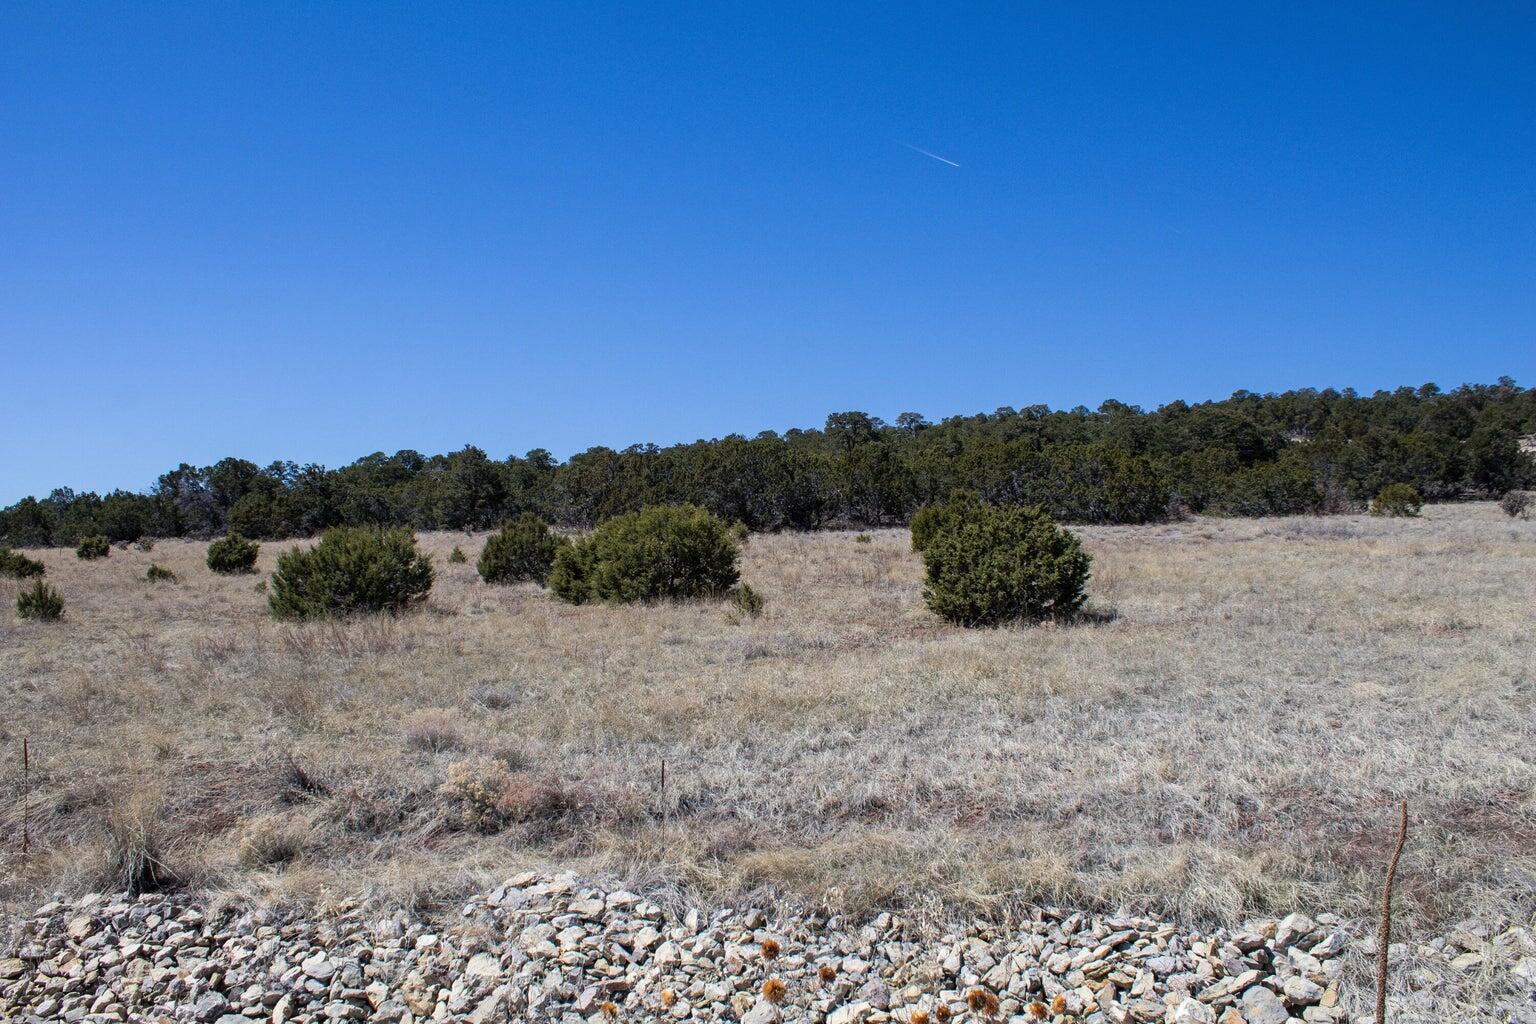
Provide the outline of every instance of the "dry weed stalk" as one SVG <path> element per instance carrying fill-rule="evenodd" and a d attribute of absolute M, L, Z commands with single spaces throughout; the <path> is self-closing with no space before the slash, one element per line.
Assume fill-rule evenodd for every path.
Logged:
<path fill-rule="evenodd" d="M 1406 799 L 1400 802 L 1400 820 L 1397 841 L 1387 869 L 1382 899 L 1380 925 L 1378 937 L 1376 991 L 1376 1024 L 1386 1024 L 1386 995 L 1391 928 L 1391 894 L 1397 868 L 1406 840 L 1408 824 L 1408 807 Z"/>
<path fill-rule="evenodd" d="M 24 861 L 29 855 L 30 798 L 30 767 L 29 738 L 24 736 L 22 742 L 23 778 L 23 800 L 22 857 Z"/>

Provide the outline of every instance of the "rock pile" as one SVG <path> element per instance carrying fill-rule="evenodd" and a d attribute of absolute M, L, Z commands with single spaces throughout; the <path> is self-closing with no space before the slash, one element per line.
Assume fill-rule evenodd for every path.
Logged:
<path fill-rule="evenodd" d="M 374 921 L 356 909 L 320 921 L 255 910 L 211 912 L 177 896 L 90 896 L 71 904 L 51 903 L 21 925 L 15 949 L 0 957 L 0 1019 L 8 1021 L 143 1021 L 212 1024 L 461 1021 L 701 1021 L 941 1024 L 945 1021 L 1168 1022 L 1175 1024 L 1277 1024 L 1346 1021 L 1339 1001 L 1345 936 L 1335 918 L 1294 915 L 1234 932 L 1196 933 L 1142 917 L 1093 916 L 1042 909 L 1006 928 L 981 924 L 927 943 L 891 913 L 860 923 L 813 915 L 774 919 L 753 909 L 671 912 L 636 893 L 582 887 L 573 877 L 526 874 L 470 901 L 454 928 L 438 930 L 400 915 Z"/>

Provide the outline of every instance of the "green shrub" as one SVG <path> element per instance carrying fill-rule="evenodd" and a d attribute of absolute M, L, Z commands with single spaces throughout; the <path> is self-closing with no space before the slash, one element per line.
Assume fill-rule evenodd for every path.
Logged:
<path fill-rule="evenodd" d="M 602 522 L 590 536 L 559 548 L 550 577 L 550 587 L 557 597 L 576 604 L 592 601 L 621 603 L 662 599 L 682 599 L 721 594 L 738 582 L 737 547 L 724 523 L 704 509 L 694 505 L 656 506 Z"/>
<path fill-rule="evenodd" d="M 170 570 L 153 563 L 151 563 L 146 572 L 145 579 L 150 582 L 177 582 L 178 578 L 177 574 Z"/>
<path fill-rule="evenodd" d="M 238 533 L 232 533 L 227 536 L 210 543 L 207 550 L 206 563 L 209 569 L 216 573 L 228 575 L 249 573 L 253 571 L 259 554 L 260 545 L 246 539 Z"/>
<path fill-rule="evenodd" d="M 943 506 L 929 505 L 919 509 L 912 516 L 909 522 L 909 528 L 911 536 L 911 548 L 914 553 L 921 553 L 939 526 L 943 515 Z"/>
<path fill-rule="evenodd" d="M 17 614 L 22 618 L 50 621 L 60 619 L 65 605 L 57 590 L 38 578 L 29 589 L 22 590 L 17 597 Z"/>
<path fill-rule="evenodd" d="M 295 548 L 279 556 L 267 597 L 272 612 L 277 618 L 303 619 L 368 611 L 399 611 L 426 597 L 434 579 L 430 557 L 417 551 L 414 535 L 408 530 L 371 527 L 337 527 L 326 532 L 315 546 L 307 550 Z"/>
<path fill-rule="evenodd" d="M 543 585 L 547 582 L 558 550 L 569 542 L 552 533 L 544 521 L 532 513 L 524 513 L 516 519 L 504 524 L 499 532 L 488 538 L 477 564 L 478 573 L 489 584 L 508 584 L 524 581 L 533 581 Z"/>
<path fill-rule="evenodd" d="M 447 561 L 452 564 L 467 564 L 467 556 L 460 546 L 455 545 L 448 557 Z"/>
<path fill-rule="evenodd" d="M 1528 517 L 1533 506 L 1533 497 L 1530 491 L 1509 491 L 1501 499 L 1499 503 L 1501 509 L 1504 513 L 1512 518 L 1521 517 Z"/>
<path fill-rule="evenodd" d="M 741 582 L 732 592 L 732 604 L 734 612 L 739 616 L 755 618 L 761 615 L 765 605 L 764 597 L 747 583 Z"/>
<path fill-rule="evenodd" d="M 110 545 L 108 539 L 102 535 L 91 535 L 83 538 L 80 542 L 76 550 L 77 557 L 83 560 L 91 560 L 108 557 L 110 553 Z"/>
<path fill-rule="evenodd" d="M 595 598 L 591 586 L 596 566 L 596 552 L 590 537 L 572 542 L 557 552 L 548 583 L 549 588 L 556 597 L 569 603 L 580 604 Z"/>
<path fill-rule="evenodd" d="M 6 548 L 0 548 L 0 576 L 7 576 L 20 579 L 45 575 L 46 569 L 43 563 Z"/>
<path fill-rule="evenodd" d="M 1411 484 L 1400 483 L 1384 486 L 1372 502 L 1370 508 L 1371 514 L 1376 515 L 1407 517 L 1418 516 L 1424 501 L 1418 492 Z"/>
<path fill-rule="evenodd" d="M 979 500 L 973 491 L 955 490 L 946 502 L 922 507 L 912 515 L 909 521 L 912 552 L 921 554 L 930 540 L 950 517 L 978 504 Z"/>
<path fill-rule="evenodd" d="M 854 539 L 857 544 L 868 544 L 872 543 L 872 537 L 866 533 L 861 533 L 856 535 Z"/>
<path fill-rule="evenodd" d="M 1039 508 L 958 503 L 947 507 L 926 539 L 922 553 L 928 577 L 924 597 L 930 609 L 947 620 L 969 626 L 992 626 L 1011 621 L 1031 621 L 1072 615 L 1081 608 L 1091 560 L 1073 534 L 1056 526 Z"/>
<path fill-rule="evenodd" d="M 739 545 L 743 544 L 748 540 L 751 531 L 748 525 L 742 519 L 737 519 L 730 525 L 730 534 L 733 540 Z"/>

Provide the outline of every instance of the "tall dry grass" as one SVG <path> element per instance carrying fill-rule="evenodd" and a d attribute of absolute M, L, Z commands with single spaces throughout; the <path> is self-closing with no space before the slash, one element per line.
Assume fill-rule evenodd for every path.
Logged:
<path fill-rule="evenodd" d="M 566 865 L 679 884 L 707 897 L 771 889 L 849 909 L 896 902 L 940 913 L 1018 898 L 1142 906 L 1207 921 L 1302 907 L 1369 917 L 1400 797 L 1414 806 L 1413 844 L 1398 874 L 1399 924 L 1411 933 L 1476 911 L 1531 914 L 1536 866 L 1535 523 L 1507 519 L 1492 504 L 1430 507 L 1422 519 L 1214 520 L 1080 531 L 1095 559 L 1090 601 L 1106 614 L 1094 625 L 967 631 L 939 623 L 921 604 L 921 568 L 902 531 L 753 537 L 745 549 L 743 575 L 768 601 L 761 617 L 732 616 L 724 603 L 612 608 L 562 606 L 535 587 L 487 588 L 472 568 L 482 538 L 424 534 L 439 577 L 427 608 L 405 617 L 284 625 L 268 618 L 257 577 L 216 577 L 203 566 L 204 545 L 172 541 L 86 563 L 66 551 L 36 551 L 69 604 L 63 622 L 43 625 L 0 615 L 0 749 L 19 753 L 0 775 L 0 829 L 19 836 L 20 737 L 30 736 L 34 758 L 31 862 L 8 842 L 0 854 L 3 899 L 16 908 L 49 891 L 111 884 L 125 821 L 150 821 L 156 860 L 175 878 L 281 901 L 364 897 L 427 907 L 519 866 Z M 490 816 L 468 813 L 450 778 L 491 779 Z M 150 559 L 178 573 L 178 584 L 144 582 Z M 446 562 L 455 543 L 471 553 L 469 566 Z M 258 569 L 269 571 L 281 545 L 266 544 Z M 661 761 L 668 765 L 667 804 L 656 790 Z"/>

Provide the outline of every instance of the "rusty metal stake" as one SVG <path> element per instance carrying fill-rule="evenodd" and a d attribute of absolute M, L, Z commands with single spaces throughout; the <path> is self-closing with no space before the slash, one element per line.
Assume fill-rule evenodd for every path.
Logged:
<path fill-rule="evenodd" d="M 1386 995 L 1388 971 L 1388 960 L 1391 932 L 1391 900 L 1392 888 L 1399 860 L 1405 844 L 1408 826 L 1408 803 L 1404 799 L 1400 804 L 1400 821 L 1397 842 L 1387 870 L 1382 900 L 1380 925 L 1378 939 L 1378 956 L 1376 986 L 1376 1024 L 1386 1024 Z"/>

